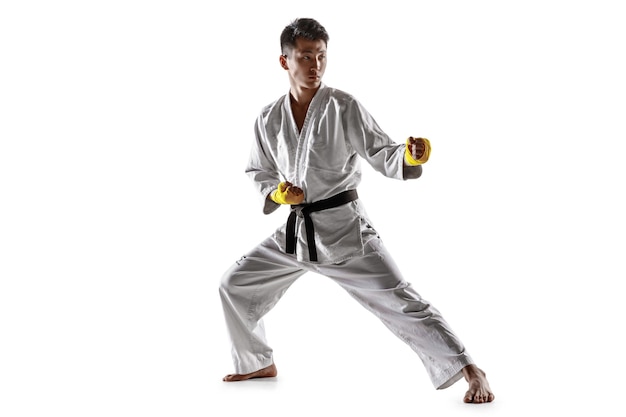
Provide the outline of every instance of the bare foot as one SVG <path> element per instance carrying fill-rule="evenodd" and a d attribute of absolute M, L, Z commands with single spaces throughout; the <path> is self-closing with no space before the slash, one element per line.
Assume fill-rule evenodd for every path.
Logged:
<path fill-rule="evenodd" d="M 474 365 L 469 365 L 462 369 L 462 372 L 469 384 L 469 388 L 464 397 L 463 401 L 467 403 L 481 403 L 492 402 L 495 398 L 495 397 L 490 388 L 484 372 Z"/>
<path fill-rule="evenodd" d="M 256 378 L 264 378 L 273 377 L 277 376 L 277 367 L 273 364 L 269 366 L 248 374 L 230 374 L 224 377 L 222 381 L 230 382 L 241 381 Z"/>

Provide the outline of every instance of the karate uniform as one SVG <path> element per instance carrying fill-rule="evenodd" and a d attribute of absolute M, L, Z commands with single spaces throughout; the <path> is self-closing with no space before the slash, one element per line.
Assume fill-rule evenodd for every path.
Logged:
<path fill-rule="evenodd" d="M 283 226 L 234 264 L 223 276 L 220 290 L 227 326 L 232 343 L 232 354 L 236 373 L 247 374 L 273 364 L 272 350 L 266 343 L 262 318 L 277 302 L 295 280 L 308 271 L 315 271 L 334 280 L 367 309 L 376 315 L 397 336 L 411 347 L 422 360 L 434 386 L 439 389 L 448 387 L 462 377 L 461 369 L 473 362 L 464 347 L 435 308 L 421 297 L 403 277 L 372 225 L 361 202 L 357 199 L 335 207 L 311 213 L 308 228 L 301 213 L 294 217 L 295 252 L 287 252 L 287 226 Z M 400 180 L 420 177 L 422 166 L 404 167 L 405 144 L 396 144 L 383 132 L 369 113 L 352 95 L 322 84 L 310 103 L 302 128 L 299 132 L 292 113 L 289 93 L 263 108 L 255 124 L 255 137 L 246 171 L 258 190 L 264 214 L 269 214 L 280 206 L 267 198 L 283 180 L 303 189 L 305 198 L 303 206 L 324 200 L 350 190 L 356 190 L 361 180 L 360 162 L 362 158 L 384 176 Z M 316 259 L 312 260 L 309 248 L 313 235 Z M 307 229 L 314 226 L 314 234 L 307 237 Z"/>

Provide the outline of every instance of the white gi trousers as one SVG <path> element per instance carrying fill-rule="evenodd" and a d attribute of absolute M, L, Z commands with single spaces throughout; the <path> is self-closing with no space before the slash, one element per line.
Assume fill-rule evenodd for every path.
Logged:
<path fill-rule="evenodd" d="M 271 236 L 238 261 L 223 275 L 220 290 L 227 328 L 232 344 L 232 353 L 236 374 L 247 374 L 271 365 L 273 361 L 272 351 L 265 338 L 263 316 L 273 308 L 285 292 L 297 279 L 308 271 L 313 271 L 329 277 L 342 287 L 363 306 L 378 317 L 394 334 L 409 345 L 420 357 L 436 390 L 446 388 L 462 378 L 462 368 L 473 362 L 461 342 L 455 335 L 438 310 L 420 296 L 402 276 L 398 268 L 378 237 L 374 233 L 364 245 L 364 254 L 335 264 L 316 264 L 298 261 L 294 255 L 286 253 Z"/>

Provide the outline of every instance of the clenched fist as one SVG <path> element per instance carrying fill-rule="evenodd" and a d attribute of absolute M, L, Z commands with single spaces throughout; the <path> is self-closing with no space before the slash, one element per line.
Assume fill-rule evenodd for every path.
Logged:
<path fill-rule="evenodd" d="M 277 189 L 273 191 L 270 197 L 273 201 L 279 204 L 287 204 L 294 205 L 301 204 L 304 200 L 304 193 L 302 189 L 293 185 L 293 184 L 287 181 L 279 184 Z"/>
<path fill-rule="evenodd" d="M 407 164 L 413 166 L 422 164 L 428 161 L 430 154 L 431 149 L 429 140 L 424 138 L 415 138 L 411 136 L 407 139 L 406 143 L 405 160 Z"/>

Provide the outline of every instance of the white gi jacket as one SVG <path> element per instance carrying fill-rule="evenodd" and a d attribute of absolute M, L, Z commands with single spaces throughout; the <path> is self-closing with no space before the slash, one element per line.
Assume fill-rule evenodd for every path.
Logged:
<path fill-rule="evenodd" d="M 299 133 L 292 113 L 289 93 L 263 108 L 256 122 L 255 135 L 246 172 L 255 184 L 262 198 L 263 212 L 268 215 L 280 206 L 266 197 L 283 181 L 289 181 L 304 191 L 305 204 L 328 198 L 346 190 L 356 189 L 361 180 L 360 157 L 385 176 L 396 179 L 417 178 L 421 173 L 421 166 L 403 167 L 405 144 L 395 143 L 384 133 L 364 107 L 352 95 L 322 84 L 311 101 L 302 129 Z M 362 204 L 357 200 L 338 207 L 311 213 L 311 217 L 315 225 L 315 239 L 319 263 L 336 263 L 363 254 L 363 245 L 369 237 L 375 235 Z M 307 243 L 303 220 L 298 218 L 296 224 L 296 255 L 299 261 L 308 262 Z M 281 226 L 273 235 L 280 247 L 285 247 L 285 226 Z"/>

